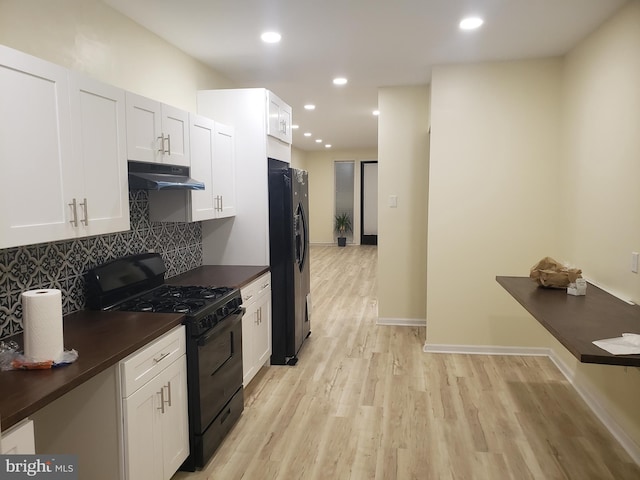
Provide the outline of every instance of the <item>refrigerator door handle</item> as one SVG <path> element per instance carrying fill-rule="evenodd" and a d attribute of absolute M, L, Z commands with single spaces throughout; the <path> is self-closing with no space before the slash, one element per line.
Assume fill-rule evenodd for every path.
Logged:
<path fill-rule="evenodd" d="M 297 259 L 299 264 L 300 271 L 303 271 L 306 263 L 308 240 L 308 230 L 306 216 L 302 203 L 298 203 L 296 218 L 297 216 L 299 223 L 296 238 Z"/>

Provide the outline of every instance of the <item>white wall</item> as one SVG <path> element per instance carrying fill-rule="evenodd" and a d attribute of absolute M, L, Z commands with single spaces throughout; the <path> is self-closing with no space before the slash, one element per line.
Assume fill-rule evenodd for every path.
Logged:
<path fill-rule="evenodd" d="M 0 0 L 0 43 L 68 68 L 85 73 L 96 79 L 152 98 L 189 111 L 196 112 L 196 93 L 197 89 L 226 88 L 234 86 L 229 80 L 114 10 L 97 0 Z"/>
<path fill-rule="evenodd" d="M 378 121 L 379 179 L 378 230 L 378 307 L 379 321 L 393 323 L 425 322 L 426 261 L 427 205 L 429 155 L 429 88 L 425 86 L 389 87 L 379 89 L 378 104 L 380 115 Z M 397 196 L 397 208 L 388 207 L 388 199 L 390 195 Z"/>

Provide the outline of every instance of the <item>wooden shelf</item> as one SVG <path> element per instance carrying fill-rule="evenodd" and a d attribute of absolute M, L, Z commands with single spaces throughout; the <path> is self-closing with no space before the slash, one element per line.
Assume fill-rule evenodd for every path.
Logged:
<path fill-rule="evenodd" d="M 588 284 L 586 296 L 576 296 L 568 295 L 565 289 L 553 289 L 538 287 L 534 281 L 527 277 L 513 277 L 497 276 L 496 281 L 514 298 L 581 362 L 590 363 L 640 367 L 640 355 L 613 355 L 592 344 L 592 341 L 621 336 L 624 333 L 640 333 L 640 306 L 628 304 L 592 284 Z"/>

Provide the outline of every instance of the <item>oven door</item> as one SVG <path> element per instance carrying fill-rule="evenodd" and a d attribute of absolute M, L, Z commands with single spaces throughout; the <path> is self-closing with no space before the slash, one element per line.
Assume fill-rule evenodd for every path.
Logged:
<path fill-rule="evenodd" d="M 224 406 L 232 397 L 242 385 L 242 312 L 229 316 L 214 328 L 197 339 L 197 356 L 199 376 L 200 426 L 197 433 L 202 433 L 220 412 Z"/>

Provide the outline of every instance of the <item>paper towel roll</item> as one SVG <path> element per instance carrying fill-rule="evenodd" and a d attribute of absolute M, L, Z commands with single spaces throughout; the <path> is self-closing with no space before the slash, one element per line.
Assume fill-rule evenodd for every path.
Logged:
<path fill-rule="evenodd" d="M 60 360 L 64 351 L 63 334 L 62 307 L 62 298 L 61 291 L 56 289 L 41 289 L 23 292 L 21 297 L 23 310 L 24 344 L 24 353 L 28 360 L 38 362 L 52 360 L 56 362 Z"/>

